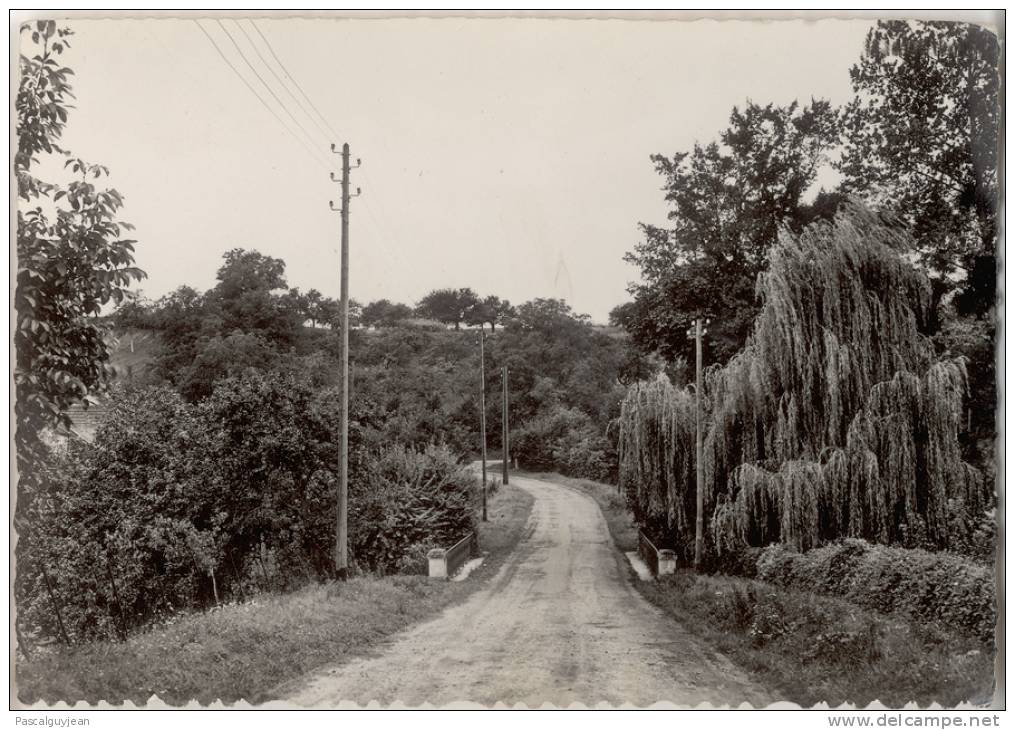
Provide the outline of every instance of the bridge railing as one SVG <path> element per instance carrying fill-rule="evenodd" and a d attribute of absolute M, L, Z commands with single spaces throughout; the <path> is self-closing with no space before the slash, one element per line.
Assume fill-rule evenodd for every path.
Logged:
<path fill-rule="evenodd" d="M 675 554 L 673 550 L 657 548 L 640 528 L 638 534 L 638 552 L 654 577 L 673 574 L 676 566 Z"/>
<path fill-rule="evenodd" d="M 478 536 L 475 532 L 471 532 L 449 549 L 435 548 L 429 551 L 427 555 L 428 561 L 428 575 L 432 578 L 451 579 L 471 557 L 478 553 Z"/>

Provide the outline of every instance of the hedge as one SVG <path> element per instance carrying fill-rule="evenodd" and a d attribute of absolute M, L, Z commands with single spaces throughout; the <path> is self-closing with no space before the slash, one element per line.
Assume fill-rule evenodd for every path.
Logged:
<path fill-rule="evenodd" d="M 994 571 L 990 568 L 953 553 L 933 553 L 922 550 L 874 545 L 858 539 L 846 540 L 800 554 L 779 544 L 763 549 L 757 563 L 757 578 L 773 584 L 843 597 L 858 604 L 882 612 L 902 612 L 923 620 L 936 621 L 977 637 L 985 642 L 993 643 L 996 619 Z"/>

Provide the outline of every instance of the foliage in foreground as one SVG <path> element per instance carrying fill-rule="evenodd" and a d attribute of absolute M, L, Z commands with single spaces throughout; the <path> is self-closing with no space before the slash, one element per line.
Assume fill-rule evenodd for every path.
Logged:
<path fill-rule="evenodd" d="M 711 557 L 777 541 L 802 550 L 845 536 L 911 547 L 962 548 L 993 497 L 982 475 L 963 461 L 958 434 L 964 419 L 965 361 L 936 358 L 927 331 L 930 301 L 928 280 L 904 259 L 912 243 L 900 226 L 853 203 L 831 221 L 812 224 L 799 235 L 784 233 L 771 255 L 770 268 L 758 279 L 763 305 L 746 347 L 725 366 L 708 370 L 703 405 L 706 542 Z M 620 421 L 621 478 L 638 521 L 674 544 L 687 557 L 693 549 L 695 503 L 694 424 L 695 395 L 661 379 L 633 387 L 625 400 Z"/>
<path fill-rule="evenodd" d="M 807 706 L 825 702 L 832 706 L 847 703 L 863 706 L 877 700 L 893 708 L 912 702 L 953 706 L 965 702 L 984 702 L 990 699 L 993 676 L 993 651 L 977 639 L 955 633 L 931 623 L 875 613 L 844 600 L 731 576 L 702 576 L 684 572 L 639 586 L 639 590 L 651 601 L 675 617 L 699 637 L 707 639 L 787 700 Z"/>
<path fill-rule="evenodd" d="M 366 459 L 361 477 L 353 483 L 350 495 L 351 504 L 350 517 L 352 549 L 362 568 L 382 573 L 414 569 L 413 558 L 422 554 L 430 547 L 450 547 L 475 528 L 478 488 L 477 477 L 464 465 L 459 463 L 447 447 L 430 445 L 419 451 L 396 444 L 384 450 L 377 457 Z"/>
<path fill-rule="evenodd" d="M 47 476 L 44 493 L 36 500 L 29 515 L 33 530 L 21 536 L 16 587 L 22 634 L 56 637 L 67 643 L 112 636 L 123 638 L 137 628 L 183 609 L 205 606 L 267 590 L 289 589 L 332 576 L 338 431 L 337 399 L 290 375 L 250 373 L 221 381 L 211 396 L 197 405 L 188 404 L 173 390 L 163 387 L 124 393 L 113 402 L 111 417 L 92 444 L 72 443 Z M 470 528 L 475 480 L 446 448 L 433 447 L 420 452 L 398 447 L 370 453 L 362 443 L 364 413 L 353 412 L 350 440 L 350 506 L 356 527 L 350 538 L 353 567 L 392 571 L 416 541 L 458 539 Z"/>
<path fill-rule="evenodd" d="M 121 236 L 132 227 L 117 220 L 124 200 L 116 190 L 99 188 L 95 181 L 109 172 L 105 167 L 77 159 L 59 145 L 73 97 L 70 77 L 73 72 L 57 60 L 68 47 L 71 31 L 50 20 L 22 25 L 23 52 L 19 58 L 19 87 L 16 101 L 18 144 L 13 166 L 18 185 L 16 323 L 15 333 L 16 442 L 19 474 L 18 526 L 23 532 L 32 529 L 25 521 L 25 512 L 35 497 L 47 453 L 40 435 L 46 428 L 68 424 L 66 409 L 104 389 L 110 376 L 108 348 L 98 316 L 103 305 L 121 301 L 128 285 L 145 275 L 133 265 L 133 241 Z M 76 178 L 64 186 L 36 178 L 34 168 L 41 160 L 54 155 L 66 158 L 65 165 Z"/>
<path fill-rule="evenodd" d="M 987 645 L 993 645 L 996 619 L 995 600 L 995 578 L 993 566 L 976 564 L 958 555 L 873 545 L 860 540 L 850 539 L 838 544 L 823 547 L 800 554 L 780 546 L 771 546 L 762 551 L 757 562 L 757 578 L 772 584 L 847 598 L 852 602 L 880 612 L 906 614 L 923 623 L 937 623 L 973 636 Z"/>
<path fill-rule="evenodd" d="M 205 612 L 174 616 L 171 620 L 129 637 L 125 642 L 98 641 L 80 646 L 40 649 L 30 661 L 20 657 L 14 669 L 21 702 L 96 701 L 146 703 L 153 695 L 174 706 L 196 700 L 202 703 L 245 700 L 255 703 L 281 698 L 279 687 L 327 663 L 341 661 L 360 655 L 389 636 L 465 597 L 495 572 L 521 536 L 534 500 L 518 487 L 505 486 L 490 501 L 490 521 L 479 525 L 480 543 L 488 558 L 465 582 L 430 581 L 421 576 L 357 576 L 344 583 L 313 584 L 287 594 L 264 594 Z"/>

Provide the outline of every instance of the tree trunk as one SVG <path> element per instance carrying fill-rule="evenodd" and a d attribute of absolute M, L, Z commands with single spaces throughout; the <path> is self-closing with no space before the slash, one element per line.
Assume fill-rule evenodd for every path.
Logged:
<path fill-rule="evenodd" d="M 260 544 L 260 550 L 258 558 L 259 563 L 262 569 L 262 573 L 265 581 L 265 590 L 271 590 L 271 583 L 266 568 L 266 547 L 262 537 Z"/>
<path fill-rule="evenodd" d="M 234 578 L 242 601 L 246 600 L 245 592 L 242 585 L 242 579 L 236 566 L 232 553 L 229 551 L 228 556 L 234 574 Z"/>
<path fill-rule="evenodd" d="M 67 635 L 62 618 L 60 610 L 60 605 L 55 595 L 47 572 L 44 565 L 40 565 L 41 569 L 48 593 L 53 604 L 55 616 L 56 616 L 59 632 L 64 643 L 69 646 L 71 643 Z"/>
<path fill-rule="evenodd" d="M 211 579 L 215 604 L 219 606 L 220 602 L 217 587 L 217 583 L 215 575 L 214 570 L 209 570 L 209 575 Z"/>
<path fill-rule="evenodd" d="M 111 564 L 107 555 L 107 576 L 109 580 L 114 601 L 120 620 L 120 633 L 122 641 L 127 641 L 127 636 L 126 619 L 121 601 L 120 601 L 116 587 L 115 580 L 111 568 Z"/>
<path fill-rule="evenodd" d="M 21 651 L 27 661 L 31 661 L 31 644 L 24 635 L 22 631 L 20 622 L 16 620 L 15 623 L 15 629 L 17 644 Z"/>

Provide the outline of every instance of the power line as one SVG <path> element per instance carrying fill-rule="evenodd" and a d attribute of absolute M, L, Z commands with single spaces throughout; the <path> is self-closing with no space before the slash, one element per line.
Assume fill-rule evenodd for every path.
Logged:
<path fill-rule="evenodd" d="M 378 187 L 374 185 L 371 179 L 367 168 L 364 168 L 362 172 L 366 184 L 373 190 L 379 210 L 379 217 L 381 222 L 377 224 L 383 227 L 386 238 L 395 241 L 397 237 L 393 235 L 391 230 L 388 226 L 387 222 L 391 218 L 381 196 L 377 195 Z"/>
<path fill-rule="evenodd" d="M 388 261 L 390 265 L 398 265 L 402 262 L 393 254 L 388 242 L 391 237 L 385 232 L 377 216 L 369 203 L 369 196 L 363 196 L 364 208 L 373 224 L 373 229 L 376 235 L 375 241 L 378 249 Z"/>
<path fill-rule="evenodd" d="M 340 136 L 331 125 L 302 88 L 289 72 L 285 65 L 281 61 L 276 54 L 272 45 L 264 35 L 253 19 L 250 20 L 251 24 L 265 43 L 273 57 L 279 65 L 283 72 L 286 76 L 300 92 L 332 133 L 337 140 Z"/>
<path fill-rule="evenodd" d="M 330 137 L 327 130 L 323 127 L 314 115 L 309 112 L 297 96 L 292 92 L 290 88 L 267 61 L 242 25 L 241 26 L 237 19 L 236 23 L 253 48 L 264 65 L 272 74 L 279 84 L 297 104 L 302 112 L 310 119 L 322 134 L 325 141 L 330 141 Z M 257 30 L 256 26 L 253 26 L 253 21 L 248 18 L 248 22 Z M 263 34 L 261 39 L 264 40 Z"/>
<path fill-rule="evenodd" d="M 295 117 L 274 91 L 257 71 L 244 53 L 232 35 L 224 25 L 220 19 L 215 20 L 232 43 L 242 59 L 283 110 L 303 132 L 312 145 L 314 141 L 305 128 Z"/>
<path fill-rule="evenodd" d="M 239 21 L 235 21 L 237 25 L 257 54 L 260 60 L 268 69 L 290 97 L 294 99 L 304 114 L 313 121 L 317 128 L 327 137 L 328 129 L 337 136 L 337 132 L 279 57 L 270 41 L 261 30 L 253 19 L 248 19 L 249 24 L 259 36 L 284 75 L 306 100 L 317 116 L 312 115 L 268 62 Z M 401 261 L 395 256 L 390 243 L 395 239 L 386 223 L 386 208 L 381 200 L 375 201 L 382 209 L 376 212 L 367 197 L 363 199 L 368 220 L 375 235 L 375 242 L 382 255 L 393 264 Z M 367 183 L 373 186 L 365 170 L 363 170 Z M 327 130 L 318 122 L 317 117 L 326 125 Z M 387 148 L 387 140 L 382 140 Z"/>
<path fill-rule="evenodd" d="M 304 98 L 327 128 L 326 130 L 299 100 L 299 99 L 282 80 L 260 52 L 239 21 L 235 21 L 260 59 L 290 96 L 296 101 L 300 108 L 327 138 L 327 129 L 338 137 L 337 132 L 279 57 L 271 43 L 253 19 L 248 19 L 249 25 L 255 30 L 286 77 Z M 390 253 L 388 242 L 396 240 L 387 224 L 387 211 L 382 199 L 378 198 L 376 202 L 381 210 L 375 212 L 367 199 L 364 200 L 367 212 L 378 238 L 378 242 L 389 260 L 398 260 Z M 364 170 L 365 181 L 377 192 L 370 179 L 368 173 Z M 387 140 L 382 137 L 381 141 L 386 149 L 390 150 Z"/>
<path fill-rule="evenodd" d="M 256 91 L 246 79 L 228 59 L 212 36 L 208 32 L 196 19 L 191 19 L 208 39 L 226 64 L 248 89 L 275 118 L 286 131 L 304 146 L 311 155 L 313 160 L 327 169 L 326 167 L 306 144 L 302 139 L 294 135 L 281 118 Z"/>
<path fill-rule="evenodd" d="M 388 242 L 395 239 L 386 223 L 386 210 L 381 199 L 376 200 L 381 210 L 375 213 L 368 199 L 364 198 L 365 208 L 377 237 L 376 240 L 386 257 L 391 261 L 398 261 L 391 251 Z M 306 99 L 308 103 L 332 133 L 338 134 L 309 96 L 303 89 L 278 56 L 270 42 L 252 18 L 247 20 L 257 33 L 284 74 Z M 314 116 L 310 114 L 296 96 L 282 80 L 266 60 L 240 23 L 236 21 L 237 25 L 244 34 L 264 64 L 291 97 L 299 104 L 300 108 L 327 137 L 327 133 Z M 363 172 L 367 183 L 373 187 L 365 168 Z M 382 139 L 387 148 L 387 141 Z"/>

